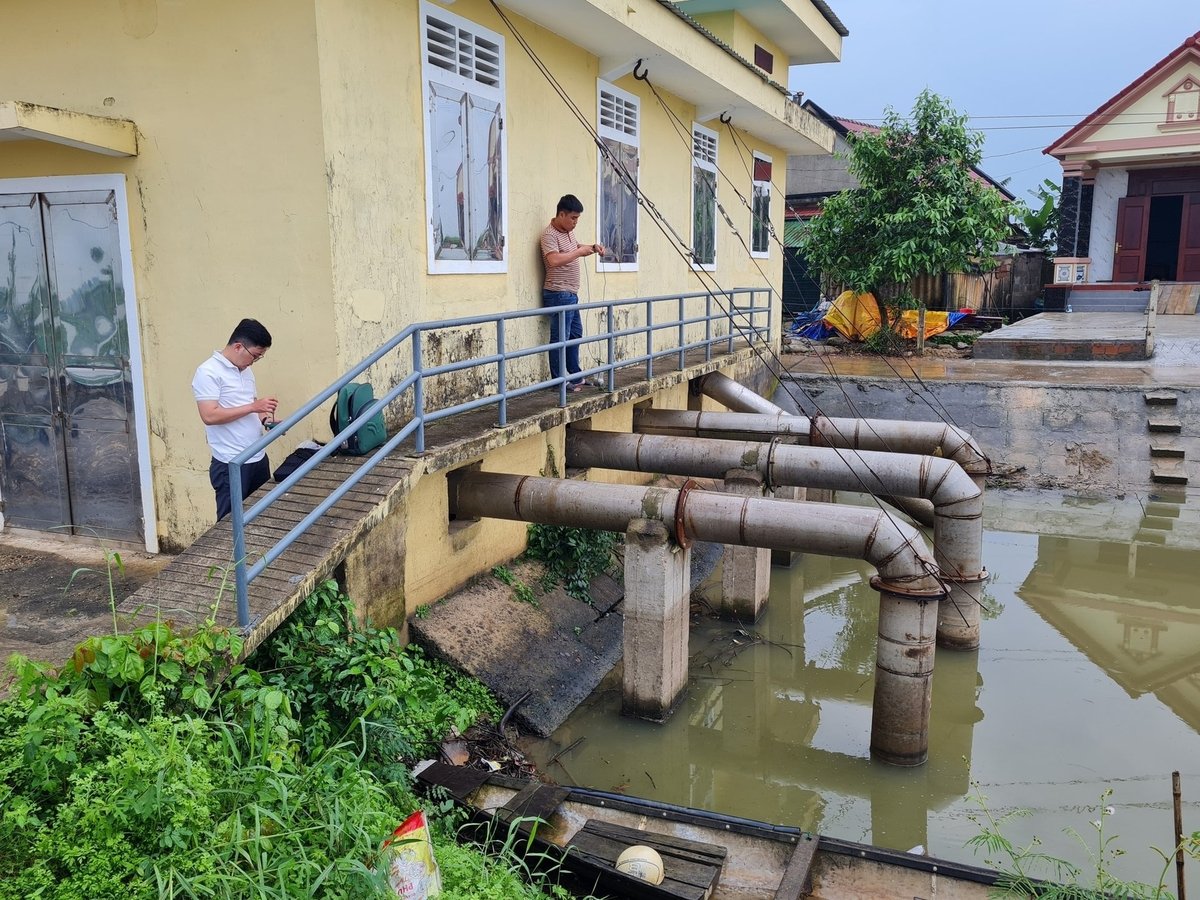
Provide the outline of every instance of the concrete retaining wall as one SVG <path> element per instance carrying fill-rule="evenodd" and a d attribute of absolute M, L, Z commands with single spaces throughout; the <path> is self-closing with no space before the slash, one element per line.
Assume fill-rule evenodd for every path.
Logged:
<path fill-rule="evenodd" d="M 1058 387 L 1042 383 L 924 382 L 797 374 L 784 381 L 772 400 L 786 409 L 809 414 L 907 420 L 948 421 L 970 432 L 990 457 L 997 472 L 1015 471 L 1013 481 L 1020 485 L 1100 493 L 1147 492 L 1151 491 L 1148 416 L 1142 388 L 1068 386 Z M 1185 426 L 1176 440 L 1186 453 L 1193 484 L 1200 472 L 1190 470 L 1200 456 L 1200 390 L 1162 388 L 1178 394 L 1178 416 Z"/>

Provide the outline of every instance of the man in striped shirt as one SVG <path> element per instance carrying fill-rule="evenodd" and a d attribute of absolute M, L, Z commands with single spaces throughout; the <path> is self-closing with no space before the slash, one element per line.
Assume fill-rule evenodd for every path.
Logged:
<path fill-rule="evenodd" d="M 582 337 L 582 322 L 577 308 L 580 279 L 579 259 L 598 253 L 603 255 L 604 249 L 601 244 L 580 245 L 573 233 L 584 207 L 576 196 L 568 194 L 560 198 L 554 217 L 541 234 L 540 243 L 545 269 L 543 292 L 543 306 L 567 308 L 550 316 L 550 341 L 555 344 L 561 340 L 576 340 Z M 578 344 L 548 351 L 551 377 L 557 379 L 563 375 L 562 366 L 565 357 L 566 375 L 570 377 L 580 372 Z M 583 389 L 583 379 L 573 379 L 568 384 L 568 391 L 579 391 Z"/>

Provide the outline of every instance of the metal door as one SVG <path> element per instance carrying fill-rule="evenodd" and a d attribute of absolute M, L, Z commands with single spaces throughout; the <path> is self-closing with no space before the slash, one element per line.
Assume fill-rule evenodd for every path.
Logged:
<path fill-rule="evenodd" d="M 124 297 L 119 260 L 119 235 L 115 199 L 111 191 L 0 195 L 0 453 L 0 488 L 6 524 L 92 535 L 105 539 L 141 542 L 143 532 Z"/>

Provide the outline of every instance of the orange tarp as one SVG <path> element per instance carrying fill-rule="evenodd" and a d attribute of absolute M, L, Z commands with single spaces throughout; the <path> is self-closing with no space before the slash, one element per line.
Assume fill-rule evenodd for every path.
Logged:
<path fill-rule="evenodd" d="M 871 293 L 856 294 L 851 291 L 844 291 L 835 300 L 822 320 L 849 340 L 860 341 L 869 337 L 879 329 L 881 321 L 878 303 Z M 893 331 L 901 337 L 915 339 L 918 333 L 919 310 L 905 310 L 893 324 Z M 949 313 L 942 311 L 925 311 L 925 338 L 944 332 L 949 326 Z"/>

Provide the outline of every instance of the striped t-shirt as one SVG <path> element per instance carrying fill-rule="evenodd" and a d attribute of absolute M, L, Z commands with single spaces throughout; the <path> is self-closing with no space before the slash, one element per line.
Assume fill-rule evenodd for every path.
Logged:
<path fill-rule="evenodd" d="M 578 294 L 580 286 L 580 267 L 578 258 L 560 266 L 551 266 L 545 262 L 547 254 L 554 252 L 570 252 L 581 246 L 574 236 L 574 231 L 567 232 L 559 231 L 552 222 L 542 232 L 540 243 L 545 269 L 544 289 L 550 291 L 565 291 Z"/>

